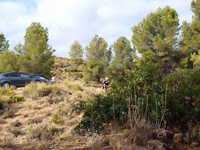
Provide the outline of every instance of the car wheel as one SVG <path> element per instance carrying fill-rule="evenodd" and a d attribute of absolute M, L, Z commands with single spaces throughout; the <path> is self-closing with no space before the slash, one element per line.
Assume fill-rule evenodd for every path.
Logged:
<path fill-rule="evenodd" d="M 7 82 L 5 82 L 5 84 L 4 82 L 2 86 L 5 88 L 9 88 L 10 86 L 11 85 Z"/>

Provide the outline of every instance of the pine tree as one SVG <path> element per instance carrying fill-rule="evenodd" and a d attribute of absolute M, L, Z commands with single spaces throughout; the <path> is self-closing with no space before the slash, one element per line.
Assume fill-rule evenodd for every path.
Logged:
<path fill-rule="evenodd" d="M 98 35 L 95 35 L 95 36 L 92 40 L 90 44 L 85 48 L 86 50 L 86 58 L 85 62 L 86 62 L 85 66 L 83 68 L 83 77 L 85 81 L 94 80 L 100 82 L 100 79 L 103 77 L 105 77 L 105 71 L 109 64 L 109 59 L 108 61 L 109 55 L 109 51 L 107 48 L 107 43 L 102 37 L 98 37 Z"/>
<path fill-rule="evenodd" d="M 112 60 L 111 65 L 109 70 L 110 72 L 110 76 L 119 80 L 122 81 L 122 79 L 125 75 L 127 71 L 131 69 L 131 65 L 133 62 L 133 57 L 132 57 L 135 53 L 133 52 L 135 52 L 131 47 L 130 41 L 126 38 L 126 37 L 122 36 L 118 38 L 116 42 L 114 42 L 113 47 L 114 54 L 115 54 Z"/>
<path fill-rule="evenodd" d="M 5 34 L 0 34 L 0 53 L 2 53 L 2 51 L 9 49 L 9 43 L 8 42 L 10 41 L 7 41 L 4 35 Z"/>
<path fill-rule="evenodd" d="M 83 49 L 81 45 L 78 41 L 75 41 L 71 46 L 70 48 L 69 55 L 71 59 L 71 60 L 74 64 L 78 64 L 82 63 L 83 57 Z"/>
<path fill-rule="evenodd" d="M 149 14 L 145 19 L 136 26 L 132 27 L 133 34 L 132 39 L 132 41 L 135 47 L 142 55 L 146 52 L 150 50 L 155 53 L 155 56 L 158 61 L 160 65 L 160 68 L 165 68 L 166 73 L 170 72 L 174 67 L 176 63 L 179 59 L 179 51 L 178 46 L 179 42 L 178 38 L 179 32 L 179 22 L 178 15 L 176 11 L 177 10 L 172 9 L 168 6 L 167 5 L 164 9 L 158 8 L 156 12 L 153 12 Z"/>
<path fill-rule="evenodd" d="M 182 37 L 180 45 L 180 48 L 183 53 L 185 57 L 182 62 L 188 68 L 193 68 L 194 60 L 195 62 L 195 57 L 198 57 L 200 48 L 200 29 L 199 31 L 200 23 L 200 0 L 193 0 L 191 4 L 191 10 L 192 10 L 194 14 L 192 23 L 183 22 L 182 29 L 182 33 L 181 37 Z"/>
<path fill-rule="evenodd" d="M 20 66 L 19 66 L 18 62 L 19 56 L 17 55 L 12 51 L 10 51 L 7 49 L 8 50 L 4 50 L 2 53 L 1 55 L 0 53 L 0 72 L 6 72 L 19 71 Z"/>
<path fill-rule="evenodd" d="M 55 50 L 53 50 L 51 46 L 48 43 L 48 30 L 47 28 L 45 29 L 42 27 L 40 23 L 32 23 L 31 26 L 26 29 L 25 39 L 25 43 L 22 50 L 21 48 L 20 51 L 20 59 L 21 71 L 32 73 L 38 73 L 50 76 L 50 72 L 51 68 L 54 63 L 54 58 L 52 55 Z"/>

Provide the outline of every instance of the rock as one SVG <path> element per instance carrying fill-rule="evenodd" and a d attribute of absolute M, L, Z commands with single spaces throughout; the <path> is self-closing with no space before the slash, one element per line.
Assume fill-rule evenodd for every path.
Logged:
<path fill-rule="evenodd" d="M 183 134 L 181 133 L 177 133 L 176 135 L 175 133 L 173 140 L 173 144 L 177 144 L 182 142 L 183 138 Z"/>
<path fill-rule="evenodd" d="M 148 143 L 148 150 L 167 150 L 164 148 L 164 144 L 158 140 L 149 140 Z"/>

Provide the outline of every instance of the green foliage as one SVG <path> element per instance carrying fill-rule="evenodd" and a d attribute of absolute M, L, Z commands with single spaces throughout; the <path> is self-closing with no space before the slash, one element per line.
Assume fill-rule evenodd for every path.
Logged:
<path fill-rule="evenodd" d="M 19 71 L 20 67 L 18 63 L 19 56 L 14 53 L 13 51 L 10 51 L 7 49 L 3 51 L 1 55 L 0 53 L 0 71 L 2 72 L 6 72 Z"/>
<path fill-rule="evenodd" d="M 73 106 L 73 110 L 77 112 L 82 112 L 84 113 L 83 118 L 76 128 L 75 129 L 76 131 L 82 134 L 86 133 L 88 131 L 94 132 L 98 132 L 102 130 L 103 128 L 103 124 L 113 121 L 115 114 L 116 120 L 116 121 L 119 125 L 125 123 L 127 119 L 127 104 L 125 99 L 120 99 L 120 94 L 114 93 L 117 95 L 112 95 L 110 92 L 107 96 L 97 95 L 94 99 L 87 102 L 83 101 L 81 101 L 77 104 L 74 104 Z M 115 99 L 114 103 L 116 104 L 113 106 L 113 102 L 112 99 L 114 98 Z"/>
<path fill-rule="evenodd" d="M 73 110 L 78 113 L 83 112 L 84 114 L 82 119 L 78 126 L 76 126 L 75 130 L 80 133 L 84 133 L 88 131 L 95 132 L 101 131 L 104 127 L 103 125 L 114 121 L 118 125 L 122 125 L 128 121 L 131 117 L 134 121 L 141 118 L 146 119 L 152 123 L 156 124 L 158 126 L 165 125 L 169 128 L 180 125 L 182 130 L 185 131 L 187 128 L 188 122 L 196 123 L 196 120 L 199 120 L 200 110 L 200 96 L 199 92 L 200 88 L 200 78 L 199 80 L 200 73 L 200 69 L 187 70 L 189 69 L 178 69 L 164 77 L 159 75 L 160 74 L 159 65 L 156 59 L 151 59 L 154 54 L 150 50 L 148 55 L 141 58 L 136 62 L 136 66 L 123 78 L 124 82 L 115 82 L 111 85 L 110 89 L 106 95 L 97 95 L 94 99 L 86 101 L 81 101 L 77 104 L 73 104 Z M 164 124 L 165 121 L 168 124 Z M 130 112 L 127 110 L 130 109 Z"/>
<path fill-rule="evenodd" d="M 50 70 L 52 66 L 54 63 L 54 58 L 52 55 L 55 50 L 53 50 L 51 46 L 48 43 L 48 30 L 47 28 L 43 28 L 40 23 L 32 23 L 31 26 L 26 29 L 25 39 L 25 43 L 23 47 L 18 46 L 18 50 L 16 51 L 20 52 L 20 61 L 21 69 L 19 70 L 26 72 L 43 74 L 49 76 L 50 76 Z"/>
<path fill-rule="evenodd" d="M 75 41 L 71 46 L 70 48 L 69 55 L 71 59 L 71 60 L 74 64 L 78 64 L 82 63 L 83 59 L 82 61 L 83 55 L 83 49 L 81 45 L 80 45 L 78 41 Z"/>
<path fill-rule="evenodd" d="M 25 99 L 24 98 L 23 96 L 15 95 L 10 95 L 9 100 L 9 102 L 15 102 L 16 103 L 21 101 Z"/>
<path fill-rule="evenodd" d="M 113 80 L 115 77 L 118 80 L 122 81 L 123 77 L 127 72 L 127 71 L 131 69 L 131 65 L 133 64 L 133 60 L 132 56 L 134 55 L 134 51 L 131 47 L 130 41 L 125 37 L 123 36 L 119 38 L 118 38 L 116 42 L 114 42 L 113 49 L 115 54 L 112 60 L 111 65 L 109 69 L 109 74 Z"/>
<path fill-rule="evenodd" d="M 9 44 L 4 35 L 5 34 L 0 34 L 0 53 L 4 52 L 3 51 L 8 49 L 9 48 Z"/>
<path fill-rule="evenodd" d="M 180 48 L 185 57 L 182 62 L 184 66 L 185 67 L 189 68 L 193 68 L 195 66 L 193 66 L 196 60 L 198 61 L 198 56 L 200 48 L 200 33 L 199 29 L 200 23 L 200 10 L 199 12 L 200 5 L 200 1 L 198 0 L 193 0 L 191 4 L 192 8 L 192 10 L 194 13 L 193 21 L 191 23 L 183 22 L 182 29 L 182 33 L 181 37 L 182 37 L 180 45 Z"/>
<path fill-rule="evenodd" d="M 74 79 L 83 78 L 83 74 L 80 72 L 76 72 L 72 75 L 76 78 Z"/>
<path fill-rule="evenodd" d="M 14 95 L 14 92 L 12 91 L 8 88 L 6 88 L 0 87 L 0 95 L 5 95 L 9 96 L 10 95 Z"/>
<path fill-rule="evenodd" d="M 141 22 L 136 26 L 132 27 L 133 34 L 132 39 L 132 41 L 135 47 L 142 55 L 146 52 L 150 50 L 155 53 L 155 57 L 159 63 L 160 67 L 161 68 L 165 68 L 167 73 L 171 70 L 179 59 L 178 43 L 179 25 L 179 21 L 177 12 L 173 9 L 172 9 L 168 6 L 167 5 L 164 9 L 158 8 L 156 12 L 151 13 Z"/>
<path fill-rule="evenodd" d="M 95 36 L 92 40 L 90 44 L 85 48 L 86 50 L 86 61 L 85 59 L 86 64 L 83 67 L 83 78 L 85 81 L 94 80 L 100 82 L 100 79 L 103 77 L 105 77 L 105 70 L 106 68 L 109 64 L 109 55 L 108 57 L 109 52 L 107 49 L 107 43 L 102 37 L 98 37 L 98 35 L 95 35 Z"/>
<path fill-rule="evenodd" d="M 200 20 L 200 0 L 192 0 L 191 7 L 191 9 L 194 14 L 194 16 L 193 16 L 195 20 Z"/>

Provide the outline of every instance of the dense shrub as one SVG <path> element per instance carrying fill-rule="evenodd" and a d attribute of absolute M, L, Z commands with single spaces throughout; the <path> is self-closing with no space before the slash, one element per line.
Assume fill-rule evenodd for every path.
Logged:
<path fill-rule="evenodd" d="M 99 132 L 102 128 L 103 130 L 103 125 L 104 123 L 108 123 L 114 120 L 120 125 L 125 123 L 128 117 L 127 112 L 128 111 L 127 106 L 126 100 L 122 99 L 119 99 L 121 98 L 116 96 L 115 99 L 112 94 L 108 94 L 107 96 L 98 95 L 94 98 L 96 99 L 91 100 L 88 102 L 84 101 L 80 101 L 79 103 L 73 105 L 73 111 L 76 111 L 77 113 L 84 112 L 83 118 L 79 124 L 79 125 L 74 129 L 80 133 L 84 133 L 87 131 L 95 132 Z M 114 105 L 113 102 L 113 97 L 114 99 Z"/>
<path fill-rule="evenodd" d="M 187 129 L 188 123 L 196 123 L 199 121 L 200 111 L 200 77 L 199 79 L 200 70 L 193 69 L 191 70 L 185 70 L 183 69 L 175 70 L 170 74 L 167 75 L 162 78 L 155 74 L 154 76 L 154 71 L 159 73 L 157 69 L 152 67 L 145 69 L 143 65 L 143 69 L 139 68 L 131 72 L 126 76 L 124 77 L 123 82 L 115 82 L 111 85 L 109 90 L 106 95 L 98 95 L 92 100 L 85 101 L 81 101 L 73 106 L 73 110 L 79 112 L 84 112 L 83 117 L 81 121 L 78 126 L 74 129 L 80 133 L 83 133 L 87 131 L 98 132 L 103 128 L 103 124 L 112 122 L 114 120 L 117 125 L 122 125 L 131 119 L 134 122 L 135 119 L 139 119 L 143 118 L 160 127 L 160 126 L 170 128 L 174 126 L 181 126 L 182 131 L 185 131 Z M 151 77 L 149 73 L 152 73 Z"/>

